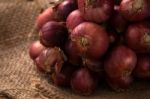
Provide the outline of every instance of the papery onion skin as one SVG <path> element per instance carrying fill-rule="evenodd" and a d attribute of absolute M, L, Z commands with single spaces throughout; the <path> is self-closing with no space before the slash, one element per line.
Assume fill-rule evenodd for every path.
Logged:
<path fill-rule="evenodd" d="M 135 77 L 136 77 L 143 80 L 145 79 L 146 80 L 150 79 L 150 55 L 139 55 L 138 58 L 137 64 L 135 69 L 134 72 Z"/>
<path fill-rule="evenodd" d="M 150 23 L 148 22 L 141 22 L 133 24 L 132 24 L 129 26 L 125 35 L 125 37 L 127 45 L 138 53 L 150 53 Z"/>
<path fill-rule="evenodd" d="M 64 45 L 68 38 L 68 33 L 67 29 L 62 23 L 53 21 L 50 21 L 48 22 L 44 25 L 40 31 L 40 39 L 42 44 L 49 47 L 56 47 L 54 46 L 62 47 Z"/>
<path fill-rule="evenodd" d="M 73 90 L 73 91 L 82 95 L 90 95 L 95 90 L 97 85 L 97 81 L 89 70 L 85 68 L 82 68 L 78 70 L 73 74 L 73 76 L 71 80 L 71 87 Z"/>
<path fill-rule="evenodd" d="M 125 18 L 130 21 L 140 21 L 150 16 L 149 10 L 150 8 L 150 1 L 148 0 L 122 0 L 121 4 L 120 5 L 120 12 L 124 17 Z"/>
<path fill-rule="evenodd" d="M 85 57 L 91 59 L 100 59 L 101 56 L 105 54 L 104 53 L 107 51 L 109 44 L 109 38 L 107 34 L 105 29 L 101 26 L 94 23 L 88 22 L 83 22 L 74 29 L 70 36 L 71 37 L 71 41 L 74 42 L 77 47 L 78 52 L 79 50 L 79 55 L 83 57 Z"/>
<path fill-rule="evenodd" d="M 37 69 L 40 69 L 40 71 L 43 71 L 47 73 L 51 73 L 56 72 L 56 73 L 61 71 L 61 69 L 65 61 L 67 61 L 67 59 L 63 52 L 60 48 L 54 47 L 56 48 L 48 48 L 46 49 L 36 58 L 35 63 L 37 67 Z"/>
<path fill-rule="evenodd" d="M 73 10 L 75 11 L 71 12 L 67 18 L 66 23 L 67 27 L 70 33 L 71 32 L 72 32 L 73 29 L 80 24 L 85 21 L 82 15 L 81 16 L 81 12 L 78 10 Z"/>
<path fill-rule="evenodd" d="M 29 48 L 29 52 L 30 58 L 34 60 L 35 59 L 37 58 L 44 49 L 46 49 L 46 47 L 39 42 L 41 41 L 36 41 L 32 43 Z"/>
<path fill-rule="evenodd" d="M 81 12 L 83 15 L 85 19 L 85 20 L 94 22 L 99 23 L 103 22 L 110 18 L 110 17 L 112 14 L 114 5 L 114 1 L 112 0 L 78 0 L 78 7 Z"/>
<path fill-rule="evenodd" d="M 77 69 L 78 67 L 75 66 L 67 62 L 65 63 L 64 64 L 60 72 L 56 72 L 58 73 L 54 72 L 52 75 L 52 79 L 55 85 L 58 86 L 62 87 L 66 87 L 70 86 L 70 83 L 72 75 Z"/>
<path fill-rule="evenodd" d="M 94 72 L 100 73 L 104 71 L 104 69 L 103 62 L 99 60 L 83 59 L 83 62 L 84 66 L 85 66 L 90 70 Z"/>

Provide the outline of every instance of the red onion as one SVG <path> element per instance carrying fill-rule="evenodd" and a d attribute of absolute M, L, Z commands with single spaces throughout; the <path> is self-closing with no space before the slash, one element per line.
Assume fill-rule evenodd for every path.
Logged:
<path fill-rule="evenodd" d="M 83 95 L 88 95 L 92 93 L 96 88 L 97 84 L 97 81 L 89 70 L 85 68 L 82 68 L 80 69 L 74 73 L 72 78 L 71 81 L 71 86 L 74 92 L 75 90 L 75 92 L 80 94 Z"/>
<path fill-rule="evenodd" d="M 37 57 L 35 61 L 37 68 L 45 72 L 51 73 L 56 72 L 56 73 L 61 71 L 61 69 L 65 61 L 67 60 L 66 57 L 63 52 L 60 48 L 54 47 L 56 48 L 50 48 L 46 49 Z"/>
<path fill-rule="evenodd" d="M 120 12 L 124 17 L 125 18 L 130 21 L 140 21 L 150 16 L 149 10 L 150 8 L 150 1 L 148 0 L 122 0 L 121 4 L 120 5 Z"/>
<path fill-rule="evenodd" d="M 107 50 L 109 43 L 109 39 L 107 34 L 105 30 L 105 29 L 98 25 L 90 22 L 86 22 L 82 23 L 75 28 L 71 34 L 71 39 L 73 43 L 76 43 L 74 44 L 78 47 L 76 48 L 79 52 L 80 53 L 76 53 L 83 57 L 85 57 L 91 59 L 99 59 Z"/>
<path fill-rule="evenodd" d="M 119 46 L 115 48 L 114 48 L 108 57 L 105 61 L 105 65 L 104 68 L 106 73 L 107 79 L 108 77 L 108 82 L 111 87 L 119 89 L 125 89 L 129 86 L 132 81 L 131 78 L 132 80 L 131 76 L 134 68 L 135 68 L 137 60 L 136 54 L 130 49 L 122 45 Z"/>
<path fill-rule="evenodd" d="M 112 14 L 114 5 L 113 0 L 78 0 L 78 5 L 79 9 L 82 13 L 84 17 L 87 21 L 97 22 L 98 23 L 106 21 L 111 15 Z"/>
<path fill-rule="evenodd" d="M 72 75 L 77 69 L 77 67 L 69 63 L 65 63 L 62 68 L 60 72 L 56 73 L 55 71 L 52 75 L 52 79 L 55 85 L 60 86 L 70 86 L 70 83 Z"/>
<path fill-rule="evenodd" d="M 72 0 L 66 0 L 61 3 L 55 8 L 56 10 L 57 17 L 62 20 L 65 21 L 68 16 L 73 10 L 77 9 L 77 7 L 76 3 Z"/>
<path fill-rule="evenodd" d="M 141 23 L 136 23 L 129 26 L 127 30 L 126 37 L 126 41 L 129 47 L 136 51 L 136 52 L 141 53 L 150 53 L 150 23 L 148 22 L 139 22 Z"/>
<path fill-rule="evenodd" d="M 90 70 L 94 72 L 103 72 L 104 70 L 102 61 L 98 60 L 84 59 L 83 60 L 83 64 Z"/>
<path fill-rule="evenodd" d="M 29 54 L 31 59 L 33 59 L 33 60 L 39 56 L 41 52 L 45 49 L 45 45 L 44 47 L 40 42 L 41 41 L 36 41 L 32 43 L 29 49 Z"/>
<path fill-rule="evenodd" d="M 53 21 L 51 20 L 56 21 L 57 21 L 55 14 L 55 10 L 51 7 L 49 9 L 48 7 L 45 11 L 44 9 L 44 12 L 43 12 L 38 16 L 36 21 L 37 29 L 39 29 L 40 30 L 43 26 L 45 24 L 49 21 Z"/>
<path fill-rule="evenodd" d="M 128 77 L 124 77 L 110 78 L 109 77 L 105 79 L 107 79 L 107 82 L 112 89 L 119 92 L 121 91 L 125 91 L 128 87 L 129 89 L 129 87 L 132 83 L 133 81 L 133 77 L 131 76 L 126 76 Z"/>
<path fill-rule="evenodd" d="M 77 53 L 79 53 L 76 46 L 73 42 L 69 41 L 68 41 L 65 46 L 65 51 L 64 51 L 68 58 L 68 61 L 71 63 L 75 65 L 80 65 L 82 62 L 82 60 L 79 54 Z"/>
<path fill-rule="evenodd" d="M 75 5 L 77 8 L 77 0 L 66 0 L 68 1 L 72 1 Z"/>
<path fill-rule="evenodd" d="M 72 32 L 73 29 L 81 23 L 85 21 L 82 16 L 80 11 L 78 10 L 73 10 L 75 11 L 71 12 L 67 18 L 66 24 L 69 30 L 69 32 Z"/>
<path fill-rule="evenodd" d="M 37 28 L 38 30 L 42 28 L 44 24 L 45 24 L 49 21 L 65 21 L 67 17 L 73 10 L 77 9 L 77 5 L 75 1 L 73 0 L 66 0 L 58 4 L 53 7 L 50 7 L 43 11 L 37 18 L 36 22 Z"/>
<path fill-rule="evenodd" d="M 64 45 L 68 37 L 68 32 L 65 26 L 62 24 L 58 22 L 51 21 L 47 23 L 42 27 L 42 28 L 40 32 L 40 37 L 42 44 L 45 44 L 43 45 L 51 47 L 58 46 L 60 47 Z"/>
<path fill-rule="evenodd" d="M 108 57 L 105 61 L 105 66 L 104 66 L 107 76 L 111 77 L 112 78 L 122 77 L 123 75 L 123 77 L 126 76 L 130 76 L 132 72 L 136 65 L 137 59 L 136 55 L 132 50 L 125 46 L 121 45 L 117 47 L 112 50 L 112 51 Z"/>
<path fill-rule="evenodd" d="M 139 54 L 137 63 L 134 73 L 135 76 L 141 79 L 150 79 L 150 56 L 146 55 L 140 55 Z"/>

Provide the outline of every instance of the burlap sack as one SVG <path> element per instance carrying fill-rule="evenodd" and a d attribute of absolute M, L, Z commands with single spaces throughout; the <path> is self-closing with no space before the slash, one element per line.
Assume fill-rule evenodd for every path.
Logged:
<path fill-rule="evenodd" d="M 28 54 L 28 48 L 31 42 L 35 40 L 38 40 L 38 34 L 35 30 L 34 25 L 36 17 L 40 12 L 41 8 L 45 8 L 51 4 L 53 4 L 53 0 L 0 0 L 0 99 L 150 99 L 150 86 L 149 82 L 144 82 L 134 83 L 130 89 L 129 90 L 129 91 L 118 93 L 111 90 L 105 85 L 100 85 L 101 87 L 91 96 L 85 97 L 87 96 L 80 96 L 76 94 L 73 93 L 70 89 L 60 88 L 55 87 L 52 83 L 50 83 L 49 79 L 43 75 L 39 74 L 36 69 Z"/>

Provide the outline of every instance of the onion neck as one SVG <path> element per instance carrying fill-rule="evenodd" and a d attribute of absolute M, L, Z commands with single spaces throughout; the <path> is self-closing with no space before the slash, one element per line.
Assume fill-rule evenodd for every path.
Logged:
<path fill-rule="evenodd" d="M 134 0 L 132 6 L 134 13 L 138 13 L 142 11 L 144 7 L 144 1 L 142 0 Z"/>
<path fill-rule="evenodd" d="M 84 37 L 81 37 L 80 42 L 81 46 L 83 47 L 87 47 L 89 44 L 88 39 Z"/>
<path fill-rule="evenodd" d="M 150 46 L 150 33 L 146 33 L 148 32 L 144 33 L 144 35 L 141 41 L 142 41 L 143 44 L 146 45 Z"/>
<path fill-rule="evenodd" d="M 85 3 L 86 8 L 90 8 L 88 7 L 92 8 L 95 8 L 95 3 L 96 5 L 97 0 L 86 0 Z"/>

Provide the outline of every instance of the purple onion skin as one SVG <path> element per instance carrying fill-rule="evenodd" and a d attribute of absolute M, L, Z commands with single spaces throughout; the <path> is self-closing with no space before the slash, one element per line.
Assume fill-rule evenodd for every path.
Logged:
<path fill-rule="evenodd" d="M 117 90 L 118 91 L 123 90 L 127 88 L 128 88 L 131 83 L 133 78 L 132 79 L 132 74 L 137 62 L 137 57 L 136 55 L 132 50 L 125 46 L 121 45 L 119 46 L 118 46 L 112 50 L 112 51 L 108 57 L 105 61 L 105 63 L 104 67 L 108 81 L 108 83 L 112 88 Z"/>
<path fill-rule="evenodd" d="M 68 0 L 66 1 L 70 1 L 74 3 L 77 8 L 77 0 Z"/>
<path fill-rule="evenodd" d="M 67 27 L 69 30 L 69 32 L 72 32 L 73 29 L 80 24 L 85 21 L 82 15 L 81 16 L 81 12 L 79 10 L 75 10 L 71 12 L 67 18 L 66 23 Z"/>
<path fill-rule="evenodd" d="M 79 53 L 75 44 L 69 40 L 65 45 L 65 47 L 64 51 L 67 57 L 68 57 L 68 61 L 73 64 L 76 65 L 81 65 L 82 61 L 81 56 L 77 53 Z"/>
<path fill-rule="evenodd" d="M 150 1 L 148 0 L 122 0 L 121 4 L 120 5 L 120 12 L 124 17 L 125 18 L 130 21 L 140 21 L 150 16 L 149 10 L 150 8 Z"/>
<path fill-rule="evenodd" d="M 59 6 L 55 9 L 57 9 L 56 11 L 57 17 L 60 17 L 58 18 L 64 21 L 65 21 L 68 16 L 72 11 L 77 9 L 77 7 L 76 2 L 75 2 L 72 0 L 66 0 L 64 1 L 58 5 Z"/>
<path fill-rule="evenodd" d="M 146 55 L 139 55 L 138 58 L 137 64 L 135 69 L 134 72 L 135 77 L 136 77 L 143 80 L 149 80 L 150 78 L 150 56 Z"/>
<path fill-rule="evenodd" d="M 52 74 L 52 79 L 54 83 L 56 86 L 65 87 L 70 86 L 70 83 L 72 75 L 77 69 L 78 67 L 75 66 L 71 64 L 66 62 L 66 64 L 65 62 L 60 72 L 56 73 L 56 72 Z"/>
<path fill-rule="evenodd" d="M 121 77 L 115 78 L 111 78 L 107 77 L 107 79 L 106 77 L 108 85 L 114 90 L 118 92 L 121 92 L 126 90 L 130 87 L 133 82 L 133 80 L 134 80 L 132 76 L 128 76 L 126 77 Z"/>
<path fill-rule="evenodd" d="M 45 48 L 45 46 L 44 46 L 39 42 L 41 41 L 37 41 L 33 42 L 30 46 L 29 51 L 30 58 L 34 60 L 35 59 L 36 59 Z"/>
<path fill-rule="evenodd" d="M 133 51 L 129 48 L 123 45 L 120 45 L 113 49 L 109 56 L 105 61 L 105 65 L 104 68 L 107 76 L 111 78 L 123 77 L 130 76 L 132 73 L 134 68 L 135 68 L 137 61 L 137 57 L 134 51 Z"/>
<path fill-rule="evenodd" d="M 51 73 L 56 72 L 56 73 L 61 71 L 61 69 L 65 61 L 67 60 L 66 57 L 60 48 L 54 47 L 56 48 L 48 48 L 46 49 L 36 58 L 35 63 L 37 67 L 37 69 L 40 69 L 40 71 L 43 71 L 47 73 Z"/>
<path fill-rule="evenodd" d="M 140 23 L 136 23 L 129 26 L 125 35 L 127 45 L 131 48 L 138 53 L 150 53 L 150 23 L 148 22 L 138 22 Z"/>
<path fill-rule="evenodd" d="M 50 7 L 45 10 L 37 17 L 36 24 L 37 29 L 40 30 L 43 26 L 45 24 L 50 21 L 58 21 L 56 18 L 55 14 L 55 10 L 51 7 Z"/>
<path fill-rule="evenodd" d="M 104 28 L 99 25 L 95 24 L 96 23 L 87 22 L 83 22 L 74 29 L 70 36 L 71 37 L 71 41 L 77 46 L 77 50 L 80 52 L 76 54 L 78 54 L 82 57 L 84 58 L 95 59 L 100 59 L 101 56 L 105 54 L 104 53 L 107 51 L 109 44 L 109 38 Z"/>
<path fill-rule="evenodd" d="M 84 59 L 82 59 L 83 65 L 84 66 L 87 68 L 89 68 L 87 69 L 94 73 L 94 76 L 95 74 L 101 84 L 101 81 L 103 81 L 105 76 L 104 66 L 102 58 L 101 60 Z"/>
<path fill-rule="evenodd" d="M 112 15 L 114 4 L 113 0 L 78 0 L 78 7 L 81 12 L 83 15 L 84 16 L 85 20 L 94 22 L 99 23 L 103 22 L 109 19 L 110 16 Z"/>
<path fill-rule="evenodd" d="M 74 0 L 66 0 L 57 5 L 53 7 L 50 7 L 46 9 L 37 17 L 36 24 L 37 29 L 40 30 L 44 25 L 45 24 L 50 21 L 65 21 L 67 17 L 73 10 L 77 9 L 77 2 Z"/>
<path fill-rule="evenodd" d="M 53 47 L 57 46 L 58 47 L 62 47 L 64 45 L 68 38 L 68 32 L 66 27 L 61 23 L 53 21 L 51 21 L 47 23 L 41 28 L 40 35 L 40 39 L 42 44 L 49 47 Z"/>
<path fill-rule="evenodd" d="M 96 88 L 97 84 L 97 80 L 95 78 L 89 70 L 85 68 L 82 68 L 78 70 L 73 74 L 71 81 L 71 86 L 74 92 L 78 93 L 82 95 L 90 95 L 92 92 L 93 94 L 93 92 Z"/>
<path fill-rule="evenodd" d="M 83 59 L 83 64 L 90 70 L 94 72 L 100 73 L 104 71 L 104 69 L 103 62 L 99 60 Z"/>
<path fill-rule="evenodd" d="M 73 3 L 75 9 L 79 9 L 78 8 L 77 0 L 67 0 L 65 1 L 69 1 Z"/>

